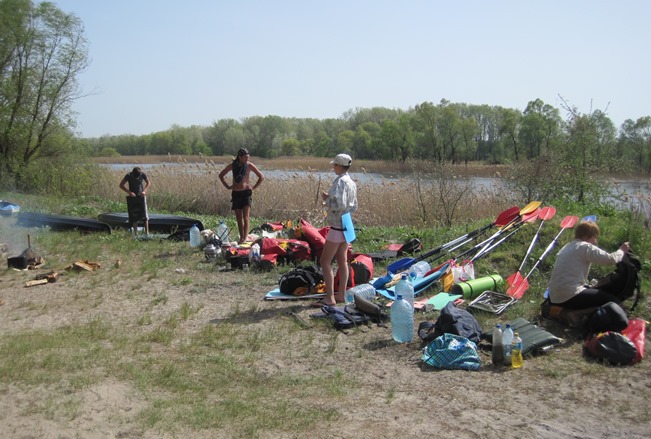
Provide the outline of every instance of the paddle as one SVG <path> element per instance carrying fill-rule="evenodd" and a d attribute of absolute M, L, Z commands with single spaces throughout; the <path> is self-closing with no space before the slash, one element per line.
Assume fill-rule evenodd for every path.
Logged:
<path fill-rule="evenodd" d="M 502 228 L 485 240 L 464 252 L 456 257 L 455 260 L 459 259 L 469 254 L 474 251 L 480 252 L 482 249 L 487 247 L 505 231 L 509 229 L 513 226 L 522 222 L 523 215 L 527 215 L 532 212 L 536 211 L 541 203 L 540 201 L 533 201 L 524 207 L 519 211 L 519 215 L 517 215 L 510 221 L 502 227 Z M 521 220 L 518 223 L 518 217 Z"/>
<path fill-rule="evenodd" d="M 515 206 L 498 215 L 495 221 L 485 226 L 466 234 L 421 255 L 416 258 L 404 258 L 392 263 L 387 267 L 387 271 L 391 273 L 398 273 L 409 268 L 414 264 L 420 261 L 435 255 L 440 252 L 461 242 L 467 243 L 470 240 L 496 225 L 498 226 L 502 226 L 508 223 L 518 216 L 520 211 L 519 207 Z"/>
<path fill-rule="evenodd" d="M 531 241 L 531 242 L 517 271 L 511 275 L 506 280 L 508 286 L 509 284 L 509 290 L 518 285 L 523 281 L 522 271 L 527 260 L 536 244 L 540 232 L 545 222 L 553 218 L 556 212 L 556 208 L 547 206 L 540 210 L 538 217 L 541 221 L 537 231 Z"/>
<path fill-rule="evenodd" d="M 514 234 L 525 224 L 533 221 L 538 218 L 539 209 L 536 210 L 523 216 L 521 221 L 512 227 L 512 229 L 510 233 L 500 239 L 496 242 L 491 242 L 488 246 L 483 248 L 469 260 L 473 261 L 483 256 L 488 253 L 501 244 Z"/>
<path fill-rule="evenodd" d="M 551 251 L 557 243 L 562 233 L 569 228 L 573 228 L 579 218 L 575 216 L 567 216 L 560 222 L 561 229 L 559 232 L 537 260 L 529 272 L 524 276 L 520 282 L 509 287 L 507 294 L 519 300 L 527 290 L 529 286 L 527 279 L 529 277 L 542 261 Z"/>

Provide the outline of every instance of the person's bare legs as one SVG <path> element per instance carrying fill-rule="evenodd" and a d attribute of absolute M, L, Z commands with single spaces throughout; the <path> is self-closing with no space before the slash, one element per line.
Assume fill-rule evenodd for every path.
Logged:
<path fill-rule="evenodd" d="M 238 243 L 243 243 L 245 238 L 244 234 L 243 236 L 244 230 L 244 214 L 243 209 L 236 209 L 235 211 L 236 219 L 238 227 L 239 238 Z"/>
<path fill-rule="evenodd" d="M 341 242 L 337 248 L 336 256 L 338 268 L 337 267 L 337 272 L 339 276 L 338 294 L 335 294 L 336 301 L 341 302 L 345 302 L 345 292 L 347 288 L 349 272 L 347 256 L 348 245 L 347 242 Z"/>
<path fill-rule="evenodd" d="M 347 253 L 347 242 L 338 243 L 326 240 L 320 260 L 324 281 L 326 288 L 326 298 L 324 302 L 330 306 L 338 302 L 343 302 L 348 278 Z M 339 276 L 338 294 L 335 294 L 334 287 L 334 274 L 332 264 L 334 258 L 337 260 Z"/>
<path fill-rule="evenodd" d="M 252 207 L 248 205 L 243 207 L 242 212 L 242 228 L 240 232 L 240 236 L 241 242 L 245 242 L 247 240 L 249 231 L 250 213 L 250 208 Z"/>

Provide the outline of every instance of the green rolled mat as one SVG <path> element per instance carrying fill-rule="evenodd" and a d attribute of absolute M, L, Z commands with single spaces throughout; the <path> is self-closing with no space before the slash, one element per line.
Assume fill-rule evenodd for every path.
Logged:
<path fill-rule="evenodd" d="M 450 291 L 451 294 L 463 295 L 464 299 L 473 300 L 485 291 L 495 291 L 498 285 L 503 282 L 502 276 L 495 274 L 489 276 L 483 277 L 460 283 L 454 285 Z"/>

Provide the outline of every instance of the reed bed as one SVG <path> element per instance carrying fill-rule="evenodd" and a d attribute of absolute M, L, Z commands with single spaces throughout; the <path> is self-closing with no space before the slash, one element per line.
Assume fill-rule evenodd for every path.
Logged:
<path fill-rule="evenodd" d="M 363 173 L 370 171 L 361 163 L 351 168 L 351 176 L 357 182 L 359 209 L 354 215 L 355 222 L 363 226 L 394 226 L 434 227 L 465 223 L 494 216 L 516 203 L 505 186 L 477 187 L 455 174 L 454 168 L 438 168 L 433 172 L 413 166 L 403 178 L 383 178 L 378 182 L 361 178 Z M 230 215 L 230 192 L 224 188 L 218 178 L 218 174 L 229 161 L 230 157 L 220 158 L 204 158 L 202 162 L 179 158 L 173 163 L 161 161 L 145 170 L 153 182 L 147 198 L 151 211 L 184 212 L 225 217 Z M 321 160 L 326 164 L 318 170 L 312 157 L 311 164 L 292 162 L 291 170 L 281 177 L 267 176 L 265 181 L 254 193 L 252 216 L 260 219 L 284 221 L 305 218 L 319 227 L 325 219 L 319 194 L 328 188 L 335 174 L 321 174 L 331 169 L 328 159 Z M 103 168 L 102 174 L 97 180 L 96 195 L 118 202 L 124 200 L 124 196 L 117 186 L 126 171 Z M 265 168 L 270 165 L 261 160 L 254 160 L 260 169 L 284 169 L 281 167 Z M 287 161 L 274 161 L 276 165 L 282 163 L 287 167 Z M 130 163 L 139 163 L 133 159 Z"/>

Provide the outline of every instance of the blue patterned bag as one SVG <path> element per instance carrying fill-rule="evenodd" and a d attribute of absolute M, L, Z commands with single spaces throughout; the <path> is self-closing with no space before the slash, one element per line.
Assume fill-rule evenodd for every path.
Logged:
<path fill-rule="evenodd" d="M 453 370 L 457 369 L 477 371 L 480 367 L 481 363 L 476 344 L 464 337 L 453 334 L 447 333 L 433 340 L 428 346 L 423 349 L 423 354 L 421 358 L 424 362 L 438 369 L 449 369 Z"/>

